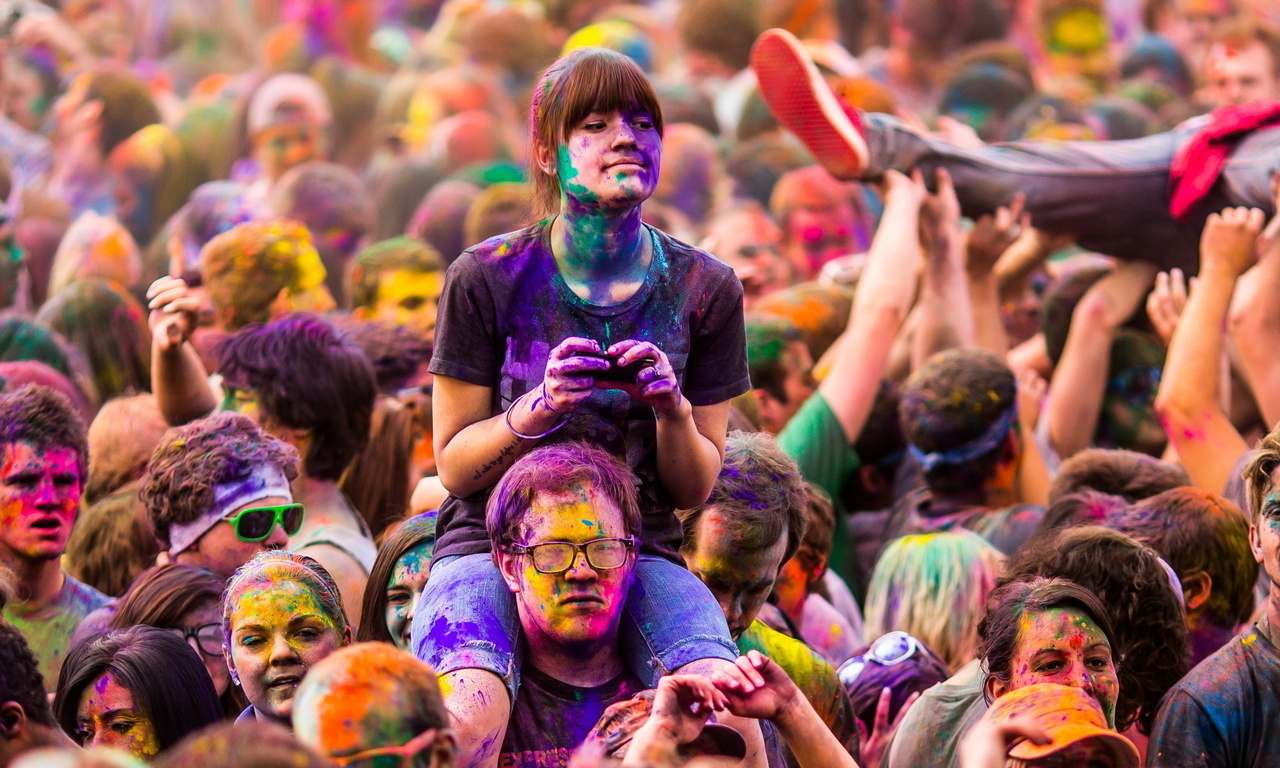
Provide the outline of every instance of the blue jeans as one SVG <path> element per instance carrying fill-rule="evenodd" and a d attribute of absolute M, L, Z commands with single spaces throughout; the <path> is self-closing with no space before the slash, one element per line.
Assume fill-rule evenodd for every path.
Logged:
<path fill-rule="evenodd" d="M 487 670 L 503 679 L 514 703 L 519 684 L 518 639 L 520 628 L 515 600 L 489 553 L 448 557 L 434 563 L 411 625 L 411 646 L 416 657 L 428 662 L 441 674 L 467 668 Z M 686 569 L 658 556 L 641 555 L 638 559 L 635 578 L 628 595 L 620 633 L 624 661 L 648 687 L 655 687 L 659 678 L 691 662 L 711 658 L 734 661 L 738 655 L 721 608 L 700 580 Z"/>
<path fill-rule="evenodd" d="M 1119 258 L 1152 262 L 1163 268 L 1180 267 L 1192 275 L 1197 271 L 1200 234 L 1208 214 L 1229 206 L 1251 206 L 1274 214 L 1270 190 L 1270 173 L 1280 170 L 1280 129 L 1270 127 L 1248 133 L 1236 146 L 1214 188 L 1186 221 L 1178 221 L 1167 211 L 1170 198 L 1169 170 L 1176 151 L 1205 123 L 1203 117 L 1187 121 L 1170 132 L 1124 141 L 1057 141 L 1027 140 L 966 149 L 914 133 L 892 116 L 867 113 L 864 117 L 870 161 L 866 175 L 869 179 L 891 169 L 906 171 L 919 166 L 932 187 L 934 169 L 944 168 L 951 174 L 963 213 L 974 218 L 1007 204 L 1015 192 L 1025 193 L 1033 224 L 1044 231 L 1073 235 L 1081 247 Z"/>

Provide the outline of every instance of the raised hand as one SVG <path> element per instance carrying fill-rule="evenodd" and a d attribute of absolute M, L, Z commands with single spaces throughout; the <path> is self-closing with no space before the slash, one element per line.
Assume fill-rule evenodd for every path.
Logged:
<path fill-rule="evenodd" d="M 892 698 L 892 690 L 886 687 L 882 691 L 877 703 L 872 729 L 869 733 L 861 718 L 855 720 L 859 732 L 861 768 L 878 768 L 887 749 L 893 735 L 909 709 L 919 699 L 920 693 L 913 693 L 904 701 L 895 718 L 891 721 L 889 716 Z"/>
<path fill-rule="evenodd" d="M 1163 272 L 1157 275 L 1155 287 L 1147 297 L 1146 310 L 1154 328 L 1167 347 L 1171 340 L 1187 301 L 1189 293 L 1188 282 L 1180 269 L 1174 268 L 1167 273 Z M 1194 286 L 1195 278 L 1189 282 Z"/>
<path fill-rule="evenodd" d="M 1025 212 L 1025 195 L 1018 193 L 1013 198 L 1008 207 L 999 207 L 994 214 L 985 215 L 978 218 L 969 234 L 966 257 L 966 265 L 970 275 L 986 275 L 993 271 L 1001 256 L 1031 226 L 1030 215 Z"/>
<path fill-rule="evenodd" d="M 893 200 L 901 199 L 904 203 L 910 202 L 917 210 L 928 194 L 921 171 L 917 168 L 908 176 L 896 171 L 891 170 L 885 172 L 878 188 L 887 206 Z"/>
<path fill-rule="evenodd" d="M 727 697 L 713 685 L 709 679 L 700 675 L 669 675 L 661 678 L 657 687 L 648 722 L 659 728 L 663 728 L 673 737 L 677 744 L 686 744 L 697 738 L 706 722 L 713 712 L 725 710 L 728 704 Z"/>
<path fill-rule="evenodd" d="M 959 236 L 960 206 L 949 173 L 940 167 L 936 172 L 935 182 L 936 192 L 922 196 L 920 215 L 920 227 L 926 244 L 940 243 L 946 238 Z"/>
<path fill-rule="evenodd" d="M 802 703 L 803 695 L 788 675 L 775 662 L 752 649 L 746 656 L 739 657 L 734 666 L 716 672 L 712 677 L 712 684 L 726 696 L 728 710 L 737 716 L 771 720 L 777 720 Z"/>
<path fill-rule="evenodd" d="M 1048 744 L 1051 740 L 1048 734 L 1029 716 L 1022 716 L 1002 722 L 996 722 L 987 718 L 980 719 L 959 744 L 960 768 L 1002 768 L 1006 765 L 1009 746 L 1018 739 L 1027 739 L 1038 745 Z"/>
<path fill-rule="evenodd" d="M 1210 214 L 1202 234 L 1200 245 L 1202 269 L 1221 268 L 1236 276 L 1240 275 L 1256 261 L 1256 245 L 1263 226 L 1264 214 L 1260 209 L 1239 207 L 1225 209 L 1221 212 Z"/>
<path fill-rule="evenodd" d="M 162 351 L 169 351 L 180 347 L 189 340 L 196 327 L 200 300 L 190 293 L 188 286 L 181 278 L 165 276 L 153 282 L 147 291 L 149 315 L 148 322 L 156 347 Z"/>

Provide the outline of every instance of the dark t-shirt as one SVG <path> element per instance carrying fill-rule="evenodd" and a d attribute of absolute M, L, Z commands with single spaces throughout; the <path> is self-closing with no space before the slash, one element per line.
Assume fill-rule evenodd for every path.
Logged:
<path fill-rule="evenodd" d="M 1256 624 L 1199 664 L 1165 696 L 1153 727 L 1147 755 L 1147 765 L 1154 768 L 1272 768 L 1280 764 L 1280 651 Z"/>
<path fill-rule="evenodd" d="M 626 339 L 650 340 L 668 356 L 685 397 L 696 407 L 719 403 L 749 391 L 741 286 L 732 269 L 709 254 L 646 226 L 654 246 L 652 262 L 642 286 L 627 300 L 609 307 L 592 304 L 574 294 L 558 271 L 550 249 L 550 219 L 518 231 L 495 237 L 466 250 L 448 270 L 440 305 L 431 372 L 493 389 L 492 414 L 502 413 L 515 400 L 541 384 L 550 351 L 569 336 L 594 339 L 604 348 Z M 674 514 L 674 504 L 658 479 L 656 464 L 656 423 L 653 411 L 621 391 L 597 389 L 562 427 L 543 439 L 543 443 L 581 439 L 596 444 L 624 459 L 636 474 L 643 521 L 642 549 L 678 561 L 681 527 Z M 450 495 L 439 511 L 436 557 L 489 552 L 484 510 L 489 488 L 463 500 Z"/>
<path fill-rule="evenodd" d="M 586 737 L 610 705 L 632 698 L 645 688 L 641 681 L 628 670 L 599 687 L 580 688 L 559 681 L 539 671 L 530 664 L 522 666 L 520 687 L 499 758 L 499 768 L 566 768 L 571 753 Z"/>

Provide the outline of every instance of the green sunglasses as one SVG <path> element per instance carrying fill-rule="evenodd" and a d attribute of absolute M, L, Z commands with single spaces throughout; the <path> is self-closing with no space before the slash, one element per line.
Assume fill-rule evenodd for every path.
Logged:
<path fill-rule="evenodd" d="M 289 536 L 295 536 L 300 530 L 304 514 L 303 504 L 294 503 L 284 505 L 255 507 L 243 509 L 235 514 L 221 519 L 232 524 L 237 537 L 243 542 L 259 542 L 268 538 L 277 524 Z"/>

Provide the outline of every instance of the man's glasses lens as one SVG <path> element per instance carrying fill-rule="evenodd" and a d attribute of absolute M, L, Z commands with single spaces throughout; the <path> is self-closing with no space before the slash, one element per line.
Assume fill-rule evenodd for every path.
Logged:
<path fill-rule="evenodd" d="M 544 574 L 552 574 L 564 572 L 572 566 L 579 550 L 584 551 L 589 565 L 597 570 L 608 570 L 620 567 L 626 560 L 631 541 L 627 539 L 607 538 L 594 540 L 581 545 L 560 542 L 544 543 L 527 548 L 532 557 L 535 569 Z"/>
<path fill-rule="evenodd" d="M 302 523 L 304 509 L 302 504 L 287 505 L 246 509 L 235 515 L 233 519 L 237 536 L 244 541 L 261 541 L 269 537 L 275 525 L 279 523 L 286 534 L 290 536 L 296 535 Z"/>
<path fill-rule="evenodd" d="M 296 535 L 300 530 L 303 519 L 304 509 L 301 504 L 295 504 L 288 507 L 284 510 L 281 520 L 281 524 L 286 534 L 291 537 Z"/>
<path fill-rule="evenodd" d="M 251 540 L 258 540 L 268 538 L 275 521 L 275 510 L 270 508 L 260 508 L 244 511 L 240 516 L 238 522 L 238 534 L 242 539 Z"/>

